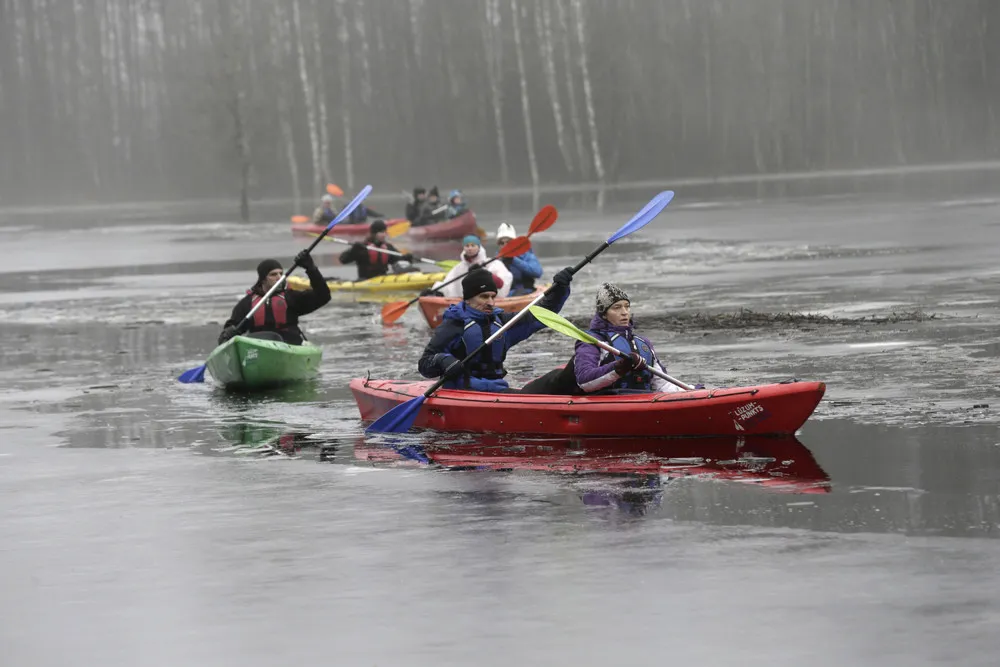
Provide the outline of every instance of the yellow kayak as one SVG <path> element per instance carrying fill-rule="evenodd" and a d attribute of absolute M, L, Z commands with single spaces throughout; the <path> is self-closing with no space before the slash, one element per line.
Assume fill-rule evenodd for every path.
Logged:
<path fill-rule="evenodd" d="M 427 288 L 444 279 L 446 272 L 433 273 L 410 272 L 398 274 L 390 274 L 360 281 L 342 281 L 328 280 L 327 284 L 332 291 L 391 292 L 402 292 L 417 291 Z M 300 291 L 309 289 L 309 282 L 307 278 L 299 276 L 290 276 L 287 280 L 289 289 Z"/>

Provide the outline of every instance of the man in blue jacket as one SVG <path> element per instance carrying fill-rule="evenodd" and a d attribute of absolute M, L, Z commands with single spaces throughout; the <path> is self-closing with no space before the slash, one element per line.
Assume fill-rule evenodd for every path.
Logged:
<path fill-rule="evenodd" d="M 461 361 L 515 316 L 494 306 L 497 290 L 493 274 L 484 269 L 473 269 L 462 281 L 463 301 L 450 307 L 444 312 L 442 324 L 437 328 L 419 360 L 418 370 L 426 378 L 446 377 L 445 388 L 492 392 L 511 391 L 505 379 L 506 371 L 503 366 L 508 350 L 545 326 L 532 315 L 527 313 L 518 322 L 465 364 Z M 558 313 L 569 296 L 572 273 L 571 268 L 565 268 L 554 276 L 551 291 L 537 304 Z"/>
<path fill-rule="evenodd" d="M 516 296 L 532 293 L 535 289 L 535 280 L 541 278 L 543 271 L 541 264 L 531 249 L 519 256 L 501 259 L 513 276 L 513 282 L 508 296 Z M 515 227 L 507 223 L 501 223 L 497 231 L 496 237 L 498 248 L 502 248 L 505 244 L 516 237 Z"/>

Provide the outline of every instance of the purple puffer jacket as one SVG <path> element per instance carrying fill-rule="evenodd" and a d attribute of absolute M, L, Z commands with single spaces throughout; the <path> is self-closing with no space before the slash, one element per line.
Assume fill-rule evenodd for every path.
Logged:
<path fill-rule="evenodd" d="M 608 354 L 595 345 L 578 341 L 575 345 L 575 374 L 576 382 L 584 392 L 591 393 L 604 390 L 622 378 L 614 370 L 616 357 L 611 359 L 609 363 L 600 364 L 601 358 Z M 648 339 L 634 334 L 632 324 L 625 326 L 614 326 L 602 317 L 595 314 L 590 325 L 590 330 L 605 333 L 609 336 L 617 333 L 629 340 L 640 340 L 646 343 L 652 351 L 656 367 L 662 369 L 654 348 Z M 658 381 L 659 377 L 653 380 Z"/>

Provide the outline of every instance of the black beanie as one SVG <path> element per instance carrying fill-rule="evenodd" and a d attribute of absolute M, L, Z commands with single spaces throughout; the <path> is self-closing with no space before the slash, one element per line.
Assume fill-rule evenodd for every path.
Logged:
<path fill-rule="evenodd" d="M 371 223 L 370 228 L 370 234 L 373 238 L 376 233 L 383 232 L 387 231 L 387 226 L 384 220 L 378 219 Z"/>
<path fill-rule="evenodd" d="M 492 273 L 484 269 L 479 268 L 468 273 L 462 281 L 463 295 L 463 299 L 467 300 L 484 292 L 497 292 L 498 288 L 496 284 Z"/>
<path fill-rule="evenodd" d="M 257 272 L 259 280 L 263 281 L 270 272 L 275 269 L 283 269 L 282 265 L 276 259 L 265 259 L 257 265 Z"/>
<path fill-rule="evenodd" d="M 437 187 L 436 185 L 431 188 L 429 192 L 429 196 L 439 197 L 438 185 Z"/>
<path fill-rule="evenodd" d="M 417 187 L 413 189 L 413 195 L 415 200 L 417 196 L 418 196 L 422 194 L 426 194 L 427 190 L 423 187 Z"/>

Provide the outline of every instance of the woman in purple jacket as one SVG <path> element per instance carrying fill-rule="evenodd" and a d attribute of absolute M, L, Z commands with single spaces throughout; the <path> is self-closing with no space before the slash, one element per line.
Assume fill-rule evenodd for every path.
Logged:
<path fill-rule="evenodd" d="M 655 368 L 665 372 L 649 340 L 635 334 L 633 328 L 630 298 L 621 288 L 605 282 L 597 291 L 596 308 L 588 333 L 623 352 L 625 356 L 613 355 L 592 344 L 576 342 L 574 356 L 564 368 L 553 371 L 531 382 L 522 389 L 522 393 L 554 394 L 639 393 L 670 393 L 684 390 L 652 374 L 648 369 Z"/>

